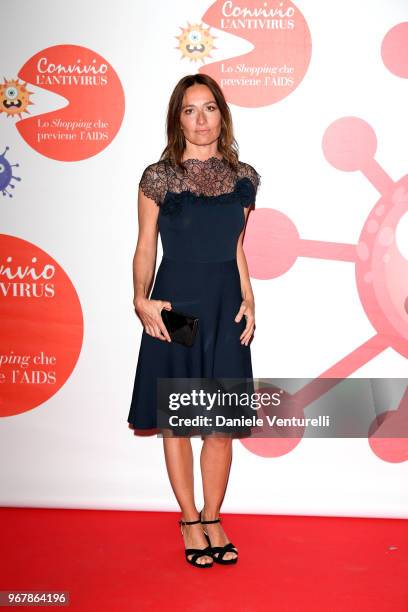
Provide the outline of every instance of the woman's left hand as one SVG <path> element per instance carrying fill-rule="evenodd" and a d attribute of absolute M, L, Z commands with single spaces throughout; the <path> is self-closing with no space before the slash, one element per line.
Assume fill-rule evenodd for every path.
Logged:
<path fill-rule="evenodd" d="M 241 304 L 240 308 L 235 318 L 236 323 L 241 322 L 242 316 L 246 316 L 246 326 L 240 337 L 241 344 L 245 344 L 247 346 L 254 332 L 255 326 L 255 306 L 253 300 L 244 299 Z"/>

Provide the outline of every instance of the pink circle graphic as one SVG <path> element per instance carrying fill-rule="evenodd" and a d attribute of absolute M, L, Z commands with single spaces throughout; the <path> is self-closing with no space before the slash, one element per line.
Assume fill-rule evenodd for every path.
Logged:
<path fill-rule="evenodd" d="M 292 426 L 286 427 L 269 425 L 267 419 L 267 414 L 271 417 L 275 416 L 279 419 L 304 418 L 304 408 L 294 395 L 282 389 L 281 400 L 279 405 L 273 408 L 269 406 L 263 406 L 258 409 L 255 414 L 263 421 L 263 426 L 250 437 L 241 439 L 241 442 L 246 449 L 261 457 L 269 458 L 282 456 L 293 451 L 303 438 L 305 428 L 302 426 Z M 257 388 L 257 392 L 265 397 L 268 395 L 271 397 L 273 393 L 277 391 L 276 387 L 269 386 Z"/>
<path fill-rule="evenodd" d="M 377 141 L 375 133 L 371 126 L 363 120 L 357 117 L 343 117 L 333 122 L 327 129 L 323 137 L 322 146 L 324 155 L 329 163 L 339 170 L 348 171 L 352 171 L 361 170 L 365 166 L 367 159 L 374 157 L 377 147 Z"/>
<path fill-rule="evenodd" d="M 384 64 L 388 70 L 398 77 L 408 78 L 408 22 L 403 22 L 393 27 L 385 36 L 382 43 L 381 53 Z"/>
<path fill-rule="evenodd" d="M 277 277 L 288 271 L 296 261 L 298 252 L 299 240 L 299 235 L 293 222 L 284 214 L 273 209 L 259 208 L 252 213 L 249 219 L 245 235 L 244 247 L 251 276 L 258 279 L 269 279 Z"/>

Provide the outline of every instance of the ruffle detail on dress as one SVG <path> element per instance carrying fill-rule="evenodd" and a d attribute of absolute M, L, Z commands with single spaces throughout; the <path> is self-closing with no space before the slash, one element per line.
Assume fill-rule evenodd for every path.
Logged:
<path fill-rule="evenodd" d="M 190 198 L 198 205 L 217 205 L 231 203 L 238 203 L 245 207 L 255 203 L 256 192 L 252 181 L 247 177 L 241 177 L 236 183 L 234 191 L 217 195 L 196 194 L 189 190 L 185 190 L 180 193 L 168 191 L 161 206 L 163 215 L 178 215 L 181 211 L 182 207 L 182 203 L 186 198 Z"/>
<path fill-rule="evenodd" d="M 255 203 L 256 192 L 253 184 L 251 180 L 247 177 L 243 177 L 237 181 L 235 192 L 237 194 L 239 201 L 242 206 L 247 207 Z"/>
<path fill-rule="evenodd" d="M 190 192 L 183 191 L 179 193 L 171 192 L 167 192 L 165 199 L 161 205 L 162 213 L 164 215 L 175 215 L 180 213 L 181 209 L 181 203 L 183 198 L 185 194 Z"/>

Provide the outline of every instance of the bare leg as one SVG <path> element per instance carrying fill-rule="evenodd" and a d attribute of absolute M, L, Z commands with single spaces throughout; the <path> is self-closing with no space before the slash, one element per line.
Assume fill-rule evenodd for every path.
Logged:
<path fill-rule="evenodd" d="M 222 502 L 224 498 L 228 480 L 232 459 L 232 439 L 227 437 L 206 436 L 202 448 L 200 460 L 203 484 L 204 502 L 204 507 L 202 513 L 202 520 L 212 520 L 218 518 Z M 213 546 L 224 546 L 229 541 L 220 523 L 204 525 Z M 224 556 L 225 560 L 231 559 L 237 557 L 236 553 L 229 551 Z"/>
<path fill-rule="evenodd" d="M 168 437 L 163 437 L 163 442 L 166 465 L 171 485 L 182 512 L 183 520 L 189 521 L 198 519 L 199 515 L 194 500 L 194 487 L 193 454 L 190 438 Z M 207 547 L 207 542 L 203 532 L 202 527 L 199 523 L 192 525 L 184 525 L 182 530 L 185 546 L 185 548 L 193 548 L 202 549 Z M 197 559 L 197 563 L 208 563 L 212 561 L 211 557 L 206 555 Z"/>

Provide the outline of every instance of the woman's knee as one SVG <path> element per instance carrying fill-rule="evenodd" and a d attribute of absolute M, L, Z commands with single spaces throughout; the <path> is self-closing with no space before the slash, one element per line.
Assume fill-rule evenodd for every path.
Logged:
<path fill-rule="evenodd" d="M 204 444 L 216 448 L 227 448 L 231 446 L 232 442 L 232 438 L 230 437 L 213 436 L 209 435 L 204 437 Z"/>

